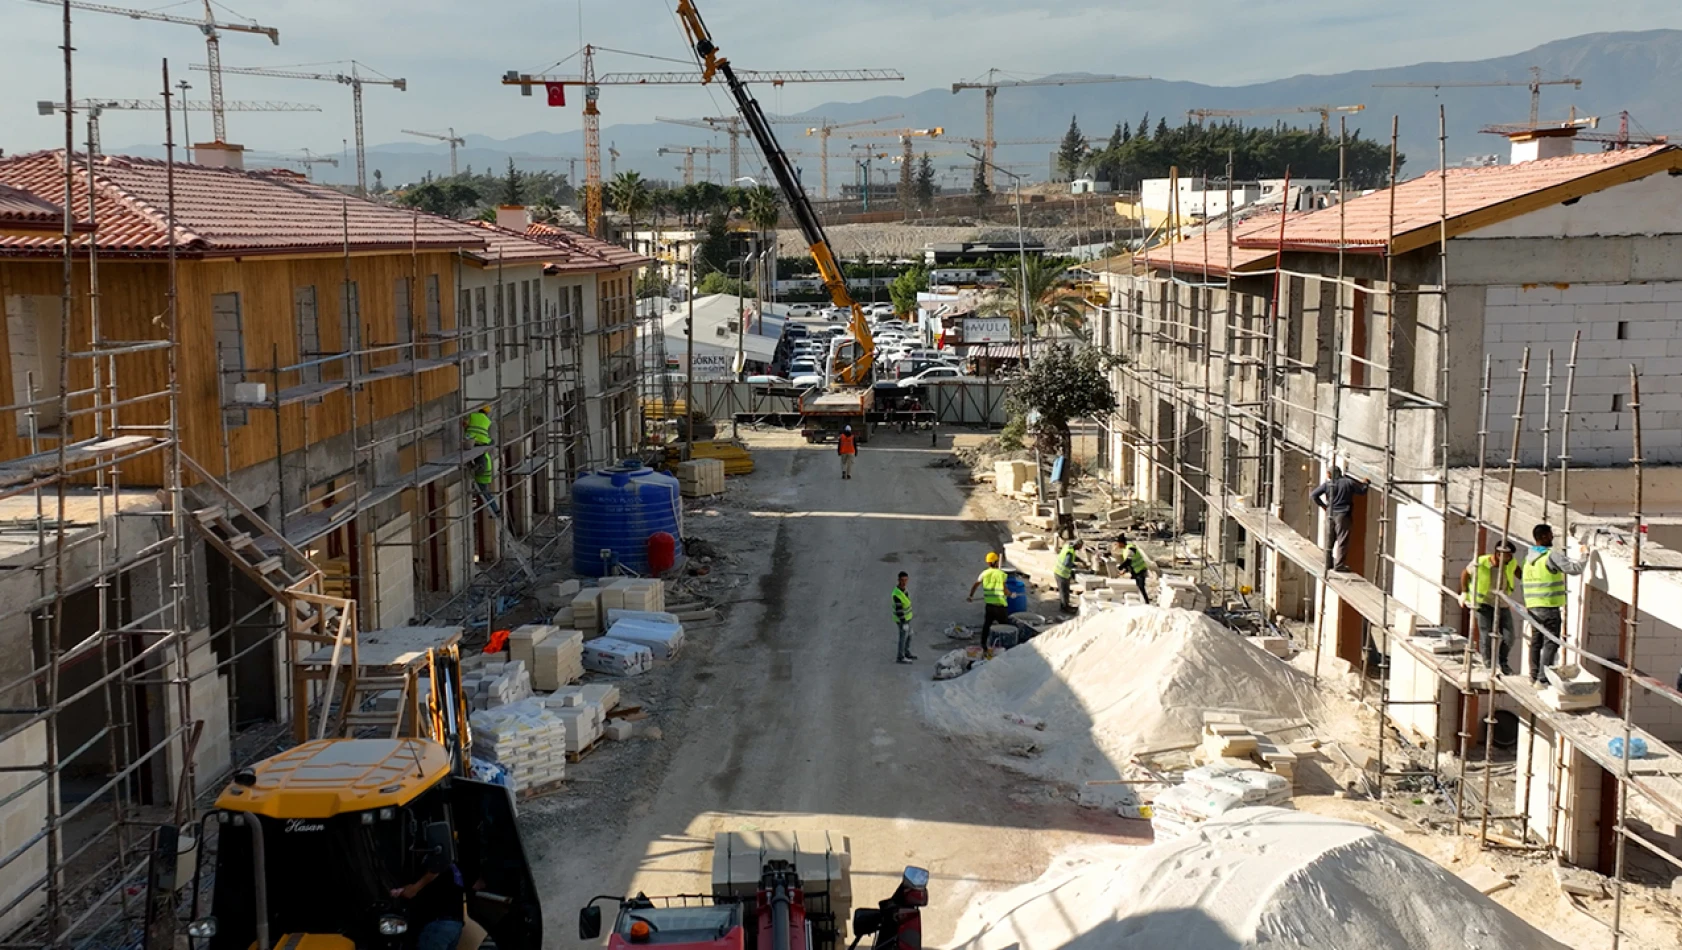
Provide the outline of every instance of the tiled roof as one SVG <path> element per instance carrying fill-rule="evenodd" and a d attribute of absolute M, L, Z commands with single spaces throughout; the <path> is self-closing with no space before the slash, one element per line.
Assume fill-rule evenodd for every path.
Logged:
<path fill-rule="evenodd" d="M 1155 269 L 1207 274 L 1224 274 L 1228 272 L 1228 227 L 1222 225 L 1209 227 L 1180 241 L 1150 249 L 1138 255 L 1137 259 Z M 1239 221 L 1232 229 L 1230 262 L 1232 273 L 1246 271 L 1271 260 L 1274 255 L 1271 245 L 1277 242 L 1280 226 L 1280 214 L 1270 212 Z M 1245 239 L 1265 240 L 1270 246 L 1264 250 L 1243 246 Z M 1291 227 L 1307 215 L 1291 214 L 1286 227 Z"/>
<path fill-rule="evenodd" d="M 361 250 L 422 248 L 431 250 L 483 247 L 483 239 L 434 219 L 355 198 L 291 175 L 177 164 L 175 168 L 176 241 L 183 256 L 217 256 L 350 249 Z M 151 159 L 102 155 L 94 161 L 94 204 L 98 221 L 98 245 L 102 254 L 157 257 L 168 248 L 166 163 Z M 0 182 L 40 197 L 63 193 L 63 151 L 47 151 L 0 160 Z M 0 236 L 0 254 L 11 256 L 61 253 L 59 238 L 50 236 Z M 88 186 L 86 174 L 72 176 L 75 205 L 86 207 Z"/>
<path fill-rule="evenodd" d="M 63 210 L 61 206 L 24 190 L 0 184 L 0 228 L 19 230 L 42 231 L 62 233 Z"/>
<path fill-rule="evenodd" d="M 1450 237 L 1546 206 L 1667 169 L 1682 168 L 1682 150 L 1670 144 L 1582 154 L 1510 165 L 1449 169 L 1446 174 L 1447 210 Z M 1303 250 L 1335 249 L 1339 244 L 1380 251 L 1387 247 L 1400 254 L 1437 238 L 1444 202 L 1444 178 L 1434 171 L 1395 187 L 1394 228 L 1390 220 L 1391 193 L 1387 188 L 1344 203 L 1340 232 L 1340 212 L 1335 206 L 1292 220 L 1286 228 L 1285 247 Z M 1242 235 L 1236 243 L 1258 250 L 1277 246 L 1278 234 Z"/>
<path fill-rule="evenodd" d="M 467 253 L 469 257 L 491 266 L 500 261 L 508 263 L 550 263 L 566 255 L 552 244 L 498 226 L 490 222 L 476 221 L 461 224 L 467 231 L 479 235 L 485 242 L 485 248 Z"/>
<path fill-rule="evenodd" d="M 534 222 L 528 226 L 526 237 L 547 243 L 568 253 L 568 259 L 552 261 L 564 269 L 594 270 L 606 266 L 616 269 L 652 263 L 652 259 L 629 249 L 559 226 Z"/>

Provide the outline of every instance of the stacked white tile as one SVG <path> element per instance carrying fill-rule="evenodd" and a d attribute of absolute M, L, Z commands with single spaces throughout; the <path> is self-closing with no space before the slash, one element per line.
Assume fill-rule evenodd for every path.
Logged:
<path fill-rule="evenodd" d="M 564 686 L 544 698 L 545 704 L 553 706 L 568 705 L 567 696 L 577 696 L 580 702 L 591 703 L 601 706 L 605 713 L 610 712 L 620 704 L 621 696 L 619 688 L 611 683 L 595 683 L 575 686 Z"/>
<path fill-rule="evenodd" d="M 555 626 L 543 624 L 527 624 L 514 629 L 509 635 L 509 655 L 511 659 L 525 663 L 528 669 L 532 668 L 536 649 L 546 638 L 559 631 Z"/>
<path fill-rule="evenodd" d="M 583 631 L 587 640 L 599 636 L 602 630 L 603 612 L 601 601 L 602 592 L 601 588 L 588 588 L 581 591 L 573 601 L 571 609 L 573 626 Z"/>
<path fill-rule="evenodd" d="M 621 605 L 619 609 L 638 611 L 663 611 L 665 607 L 665 585 L 657 579 L 626 579 L 617 583 L 616 588 L 620 594 Z M 613 621 L 611 608 L 607 614 L 608 622 Z"/>
<path fill-rule="evenodd" d="M 601 637 L 585 643 L 583 649 L 583 665 L 587 670 L 617 676 L 636 676 L 649 671 L 653 665 L 653 652 L 649 647 L 609 637 Z"/>
<path fill-rule="evenodd" d="M 1025 468 L 1012 461 L 997 461 L 995 465 L 995 489 L 999 494 L 1012 495 L 1022 492 L 1027 473 Z"/>
<path fill-rule="evenodd" d="M 581 679 L 584 672 L 582 661 L 583 633 L 576 630 L 561 630 L 545 638 L 537 648 L 531 668 L 534 688 L 541 691 L 550 692 Z"/>
<path fill-rule="evenodd" d="M 558 718 L 563 725 L 565 738 L 565 751 L 574 754 L 582 753 L 602 737 L 605 723 L 605 713 L 599 704 L 580 702 L 572 706 L 549 707 L 550 712 Z"/>
<path fill-rule="evenodd" d="M 681 624 L 631 618 L 627 617 L 612 623 L 607 637 L 647 647 L 656 659 L 668 660 L 676 657 L 681 650 L 684 642 L 684 632 Z"/>
<path fill-rule="evenodd" d="M 599 586 L 600 594 L 598 602 L 601 614 L 605 618 L 607 610 L 624 608 L 624 586 L 631 578 L 616 578 Z"/>
<path fill-rule="evenodd" d="M 698 497 L 723 493 L 725 489 L 725 467 L 722 459 L 699 459 L 681 463 L 677 467 L 677 475 L 682 495 L 686 497 Z"/>
<path fill-rule="evenodd" d="M 500 675 L 487 681 L 484 688 L 485 708 L 492 709 L 516 704 L 532 697 L 533 692 L 529 669 L 523 661 L 514 660 L 504 664 Z"/>
<path fill-rule="evenodd" d="M 508 769 L 514 781 L 516 792 L 557 781 L 565 777 L 567 735 L 565 722 L 536 700 L 529 700 L 492 710 L 476 712 L 469 719 L 473 732 L 473 752 L 477 757 L 494 761 Z"/>

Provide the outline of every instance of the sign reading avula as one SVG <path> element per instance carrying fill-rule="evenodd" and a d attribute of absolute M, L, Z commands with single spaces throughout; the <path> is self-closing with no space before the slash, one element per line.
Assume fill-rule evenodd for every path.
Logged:
<path fill-rule="evenodd" d="M 1013 339 L 1012 322 L 1009 318 L 964 318 L 963 323 L 963 342 L 967 344 L 1005 342 L 1009 342 Z"/>

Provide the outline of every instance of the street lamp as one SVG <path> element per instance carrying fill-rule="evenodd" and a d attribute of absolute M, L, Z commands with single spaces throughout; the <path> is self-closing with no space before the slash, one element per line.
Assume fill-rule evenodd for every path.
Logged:
<path fill-rule="evenodd" d="M 186 141 L 186 157 L 188 162 L 192 163 L 192 144 L 188 122 L 189 111 L 188 113 L 187 93 L 192 87 L 184 78 L 175 83 L 181 94 L 181 108 L 183 128 L 183 137 Z"/>
<path fill-rule="evenodd" d="M 1012 179 L 1015 192 L 1019 259 L 1019 302 L 1025 334 L 1025 362 L 1031 361 L 1032 355 L 1034 333 L 1030 326 L 1031 320 L 1028 297 L 1021 191 L 1022 176 L 1000 167 L 982 157 L 971 154 L 969 157 L 979 163 L 1005 175 Z"/>
<path fill-rule="evenodd" d="M 763 319 L 769 295 L 769 281 L 765 275 L 765 256 L 767 243 L 764 233 L 759 231 L 756 224 L 756 234 L 758 238 L 758 259 L 756 265 L 756 283 L 759 289 L 758 323 L 756 332 L 763 333 Z M 733 180 L 733 185 L 745 182 L 751 183 L 756 189 L 762 186 L 756 178 L 749 176 L 741 176 Z"/>

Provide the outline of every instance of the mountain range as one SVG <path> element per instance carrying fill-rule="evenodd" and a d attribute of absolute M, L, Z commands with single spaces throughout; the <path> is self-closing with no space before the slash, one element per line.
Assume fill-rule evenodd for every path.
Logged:
<path fill-rule="evenodd" d="M 1349 129 L 1371 139 L 1387 140 L 1395 116 L 1405 175 L 1421 173 L 1437 165 L 1439 103 L 1446 112 L 1448 161 L 1504 153 L 1506 142 L 1477 130 L 1486 125 L 1527 121 L 1531 94 L 1526 86 L 1375 88 L 1377 83 L 1528 83 L 1534 66 L 1544 79 L 1581 79 L 1581 88 L 1549 84 L 1540 89 L 1543 120 L 1565 119 L 1572 113 L 1601 117 L 1600 131 L 1616 130 L 1620 111 L 1630 112 L 1636 129 L 1657 133 L 1682 129 L 1682 30 L 1585 34 L 1552 42 L 1520 53 L 1476 61 L 1424 63 L 1327 75 L 1302 75 L 1240 87 L 1163 80 L 1004 89 L 997 95 L 996 139 L 1060 139 L 1074 116 L 1087 136 L 1104 140 L 1119 122 L 1183 123 L 1188 109 L 1260 109 L 1320 105 L 1365 105 L 1365 111 L 1347 117 Z M 931 150 L 949 185 L 968 186 L 967 139 L 983 136 L 983 94 L 931 89 L 908 96 L 878 96 L 860 101 L 827 103 L 776 127 L 785 149 L 815 153 L 819 140 L 805 136 L 805 126 L 819 116 L 836 123 L 900 114 L 890 125 L 910 128 L 945 127 L 945 140 L 918 139 L 917 148 Z M 652 179 L 680 180 L 681 155 L 658 156 L 660 146 L 728 145 L 727 137 L 668 123 L 605 125 L 602 132 L 605 176 L 609 143 L 619 150 L 618 170 L 634 169 Z M 567 170 L 566 162 L 534 161 L 533 156 L 581 156 L 582 132 L 532 132 L 505 140 L 470 134 L 457 157 L 463 167 L 502 169 L 511 155 L 522 167 Z M 382 170 L 387 185 L 448 173 L 448 148 L 417 141 L 379 144 L 369 149 L 368 168 Z M 1047 177 L 1053 144 L 1000 146 L 998 161 L 1023 164 L 1019 171 L 1035 180 Z M 830 178 L 832 191 L 855 176 L 846 138 L 831 138 Z M 1246 116 L 1245 123 L 1318 125 L 1318 113 Z M 794 156 L 809 191 L 817 192 L 820 162 L 814 157 Z M 342 182 L 354 180 L 354 162 L 317 169 L 317 179 Z M 759 175 L 760 162 L 744 140 L 741 174 Z M 713 180 L 728 178 L 728 155 L 712 156 Z M 612 120 L 611 88 L 601 99 L 604 118 Z M 883 151 L 899 151 L 897 141 L 877 140 Z M 698 176 L 705 171 L 705 158 L 696 156 Z M 1117 62 L 1113 71 L 1126 73 L 1127 63 Z"/>

